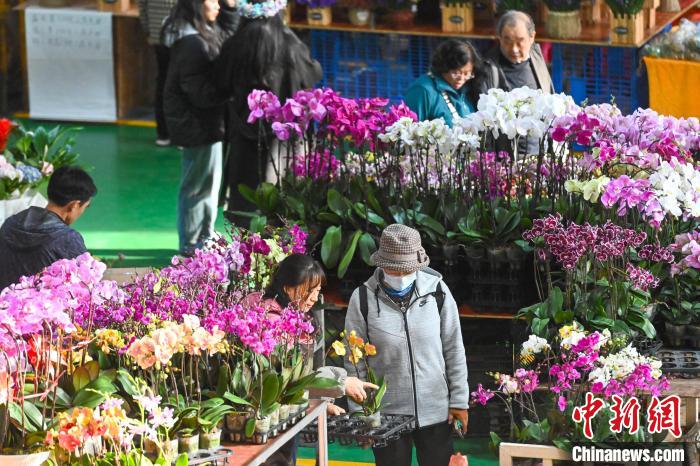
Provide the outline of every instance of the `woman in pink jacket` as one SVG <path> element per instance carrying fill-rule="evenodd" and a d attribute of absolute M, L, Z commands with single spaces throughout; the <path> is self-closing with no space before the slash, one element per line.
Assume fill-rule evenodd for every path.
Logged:
<path fill-rule="evenodd" d="M 290 305 L 308 313 L 318 300 L 321 289 L 325 282 L 325 274 L 320 264 L 309 256 L 301 254 L 292 254 L 281 262 L 265 292 L 256 292 L 245 297 L 241 304 L 245 306 L 260 305 L 266 309 L 269 317 L 276 316 L 280 317 L 284 309 Z M 340 367 L 325 366 L 315 368 L 320 376 L 337 380 L 340 387 L 330 390 L 312 390 L 310 396 L 317 398 L 338 398 L 346 395 L 360 403 L 367 397 L 366 389 L 377 389 L 377 386 L 353 377 L 348 377 L 345 369 Z M 279 450 L 278 454 L 266 462 L 265 465 L 296 465 L 296 452 L 297 442 L 296 438 Z M 310 356 L 318 350 L 323 348 L 323 327 L 315 321 L 316 337 L 301 342 L 309 349 Z M 333 404 L 328 404 L 328 415 L 337 415 L 345 413 L 343 409 Z"/>

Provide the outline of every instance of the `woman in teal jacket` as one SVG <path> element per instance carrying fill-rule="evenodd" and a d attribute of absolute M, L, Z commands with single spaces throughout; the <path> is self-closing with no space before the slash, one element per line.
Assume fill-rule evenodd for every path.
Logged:
<path fill-rule="evenodd" d="M 417 114 L 419 121 L 443 118 L 450 127 L 456 118 L 463 117 L 475 111 L 477 106 L 479 95 L 498 85 L 496 69 L 490 62 L 482 60 L 472 45 L 466 41 L 455 39 L 449 39 L 438 46 L 432 57 L 431 71 L 413 82 L 404 96 L 405 103 Z"/>

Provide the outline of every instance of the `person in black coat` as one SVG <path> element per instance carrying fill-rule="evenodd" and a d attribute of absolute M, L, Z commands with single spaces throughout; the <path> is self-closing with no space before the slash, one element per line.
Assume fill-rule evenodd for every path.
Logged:
<path fill-rule="evenodd" d="M 182 169 L 178 205 L 178 231 L 180 252 L 184 255 L 190 255 L 208 239 L 213 237 L 218 204 L 218 197 L 221 181 L 224 127 L 223 113 L 227 94 L 217 89 L 213 77 L 213 61 L 218 55 L 222 42 L 235 31 L 237 24 L 237 14 L 232 0 L 178 0 L 175 9 L 164 25 L 163 34 L 165 43 L 172 43 L 170 64 L 164 92 L 164 110 L 171 143 L 182 147 Z"/>
<path fill-rule="evenodd" d="M 70 227 L 84 212 L 98 191 L 90 175 L 78 167 L 64 166 L 55 171 L 49 181 L 47 191 L 49 202 L 46 208 L 33 206 L 6 219 L 0 230 L 0 290 L 19 281 L 22 276 L 30 276 L 41 272 L 44 268 L 61 259 L 73 259 L 87 251 L 82 236 Z"/>
<path fill-rule="evenodd" d="M 270 166 L 270 153 L 278 153 L 269 129 L 265 128 L 259 151 L 259 125 L 246 123 L 249 113 L 247 98 L 252 90 L 259 89 L 271 91 L 276 94 L 282 103 L 299 90 L 313 87 L 322 77 L 322 70 L 319 63 L 311 58 L 309 49 L 289 28 L 284 25 L 279 12 L 270 17 L 257 14 L 249 7 L 258 3 L 239 0 L 239 8 L 241 12 L 241 24 L 235 35 L 224 43 L 217 62 L 218 87 L 233 97 L 227 106 L 227 140 L 228 144 L 222 197 L 230 210 L 247 210 L 252 207 L 239 193 L 237 185 L 242 184 L 255 188 L 261 181 L 275 181 Z"/>

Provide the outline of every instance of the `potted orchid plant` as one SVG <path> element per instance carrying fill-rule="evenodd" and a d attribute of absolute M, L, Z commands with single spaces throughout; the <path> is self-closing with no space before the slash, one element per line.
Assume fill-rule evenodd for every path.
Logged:
<path fill-rule="evenodd" d="M 331 349 L 335 355 L 344 356 L 347 354 L 347 358 L 352 365 L 358 378 L 364 373 L 368 382 L 378 386 L 379 388 L 371 391 L 365 400 L 361 403 L 361 410 L 354 413 L 358 417 L 370 427 L 375 428 L 381 426 L 381 415 L 382 401 L 387 388 L 387 384 L 383 376 L 377 377 L 369 362 L 369 358 L 376 355 L 376 348 L 369 343 L 365 343 L 363 339 L 353 330 L 348 333 L 344 331 L 340 333 L 342 340 L 338 340 L 333 343 Z"/>
<path fill-rule="evenodd" d="M 655 437 L 644 428 L 632 433 L 624 430 L 617 432 L 610 430 L 610 409 L 602 409 L 592 422 L 590 433 L 582 424 L 572 422 L 572 415 L 586 399 L 586 393 L 599 397 L 606 408 L 612 406 L 616 397 L 623 401 L 645 393 L 658 396 L 669 388 L 669 383 L 660 371 L 661 360 L 640 355 L 634 346 L 628 343 L 625 337 L 611 337 L 609 330 L 586 332 L 580 324 L 575 323 L 559 327 L 555 337 L 549 340 L 533 335 L 523 344 L 519 353 L 521 366 L 512 374 L 494 374 L 497 390 L 487 390 L 480 384 L 472 396 L 473 403 L 485 405 L 493 399 L 503 402 L 511 420 L 510 440 L 520 443 L 550 444 L 569 452 L 575 442 L 637 442 L 650 441 Z M 498 435 L 491 433 L 492 442 L 497 446 L 502 440 Z"/>

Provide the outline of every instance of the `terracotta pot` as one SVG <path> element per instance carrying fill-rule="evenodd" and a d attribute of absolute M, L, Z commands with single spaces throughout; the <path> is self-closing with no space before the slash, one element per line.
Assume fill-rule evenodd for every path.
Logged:
<path fill-rule="evenodd" d="M 385 19 L 389 27 L 395 29 L 406 30 L 411 29 L 414 25 L 415 13 L 410 10 L 401 9 L 403 10 L 393 10 L 386 14 Z"/>

